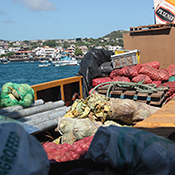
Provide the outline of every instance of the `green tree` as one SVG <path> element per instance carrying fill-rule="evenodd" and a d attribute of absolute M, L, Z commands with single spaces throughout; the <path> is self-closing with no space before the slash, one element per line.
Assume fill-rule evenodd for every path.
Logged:
<path fill-rule="evenodd" d="M 6 56 L 10 56 L 14 55 L 14 52 L 10 52 L 6 54 Z"/>
<path fill-rule="evenodd" d="M 10 53 L 2 54 L 1 53 L 1 57 L 6 56 L 10 56 L 14 55 L 14 52 L 8 52 Z"/>
<path fill-rule="evenodd" d="M 79 56 L 79 55 L 83 55 L 83 53 L 81 49 L 77 47 L 76 46 L 74 55 Z"/>
<path fill-rule="evenodd" d="M 55 40 L 48 40 L 43 43 L 44 46 L 55 47 L 57 46 L 57 42 L 56 44 Z"/>

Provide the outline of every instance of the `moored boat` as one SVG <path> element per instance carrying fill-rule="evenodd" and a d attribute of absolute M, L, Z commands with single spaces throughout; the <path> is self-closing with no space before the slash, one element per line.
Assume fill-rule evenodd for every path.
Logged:
<path fill-rule="evenodd" d="M 59 66 L 57 65 L 62 66 L 74 66 L 79 65 L 78 61 L 74 58 L 72 58 L 70 54 L 65 52 L 63 52 L 57 60 L 52 61 L 53 66 L 54 65 L 55 65 Z"/>
<path fill-rule="evenodd" d="M 8 64 L 10 61 L 8 59 L 4 58 L 0 58 L 0 64 Z"/>
<path fill-rule="evenodd" d="M 45 63 L 37 65 L 40 67 L 49 67 L 50 65 L 50 63 L 46 63 L 44 64 Z"/>

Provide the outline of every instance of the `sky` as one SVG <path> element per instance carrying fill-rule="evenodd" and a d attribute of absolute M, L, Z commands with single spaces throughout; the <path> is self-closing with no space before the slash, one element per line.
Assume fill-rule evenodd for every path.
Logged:
<path fill-rule="evenodd" d="M 114 31 L 121 30 L 128 30 L 132 27 L 136 27 L 144 25 L 150 25 L 154 24 L 154 0 L 86 0 L 0 0 L 0 39 L 12 41 L 26 40 L 49 39 L 64 39 L 87 38 L 91 37 L 95 39 L 96 38 L 102 37 Z"/>

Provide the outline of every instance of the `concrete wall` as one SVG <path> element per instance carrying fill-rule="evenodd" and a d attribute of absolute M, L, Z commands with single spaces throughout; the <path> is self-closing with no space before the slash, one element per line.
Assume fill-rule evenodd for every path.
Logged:
<path fill-rule="evenodd" d="M 123 34 L 124 44 L 124 49 L 127 50 L 131 50 L 136 49 L 140 50 L 140 63 L 144 63 L 154 61 L 159 61 L 160 63 L 160 67 L 162 68 L 166 68 L 170 65 L 175 63 L 175 27 L 163 28 L 162 26 L 162 28 L 146 30 L 134 31 L 135 32 L 130 31 L 130 33 L 127 33 Z"/>

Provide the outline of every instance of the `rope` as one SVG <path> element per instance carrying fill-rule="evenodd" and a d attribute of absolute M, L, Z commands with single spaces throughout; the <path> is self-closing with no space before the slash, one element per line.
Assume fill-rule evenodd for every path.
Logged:
<path fill-rule="evenodd" d="M 106 97 L 109 97 L 109 93 L 111 88 L 114 87 L 119 86 L 117 87 L 127 88 L 134 89 L 138 92 L 143 93 L 157 93 L 159 91 L 166 90 L 166 87 L 162 88 L 156 88 L 156 85 L 154 84 L 146 84 L 148 85 L 140 83 L 128 82 L 104 82 L 106 83 L 102 83 L 93 88 L 93 91 L 92 89 L 91 94 L 99 87 L 103 85 L 106 85 L 102 87 L 108 87 L 106 95 Z"/>

